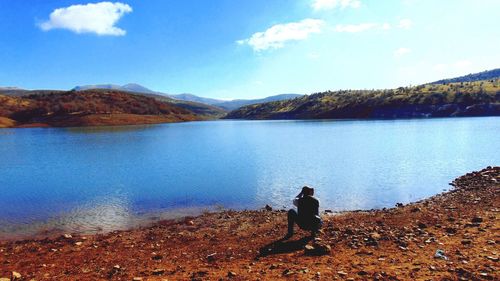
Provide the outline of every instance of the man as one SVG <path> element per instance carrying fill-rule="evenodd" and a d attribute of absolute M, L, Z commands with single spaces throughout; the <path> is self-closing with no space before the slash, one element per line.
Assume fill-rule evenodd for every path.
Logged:
<path fill-rule="evenodd" d="M 292 236 L 294 232 L 293 228 L 295 223 L 302 229 L 311 231 L 311 236 L 315 236 L 321 226 L 322 222 L 319 213 L 319 200 L 314 197 L 314 189 L 308 186 L 304 186 L 301 191 L 296 197 L 293 201 L 293 205 L 297 206 L 298 212 L 291 208 L 288 212 L 288 233 L 285 237 L 286 240 Z"/>

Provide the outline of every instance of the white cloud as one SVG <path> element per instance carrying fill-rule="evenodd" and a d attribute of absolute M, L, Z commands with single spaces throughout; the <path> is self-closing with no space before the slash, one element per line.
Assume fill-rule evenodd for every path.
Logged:
<path fill-rule="evenodd" d="M 403 47 L 401 47 L 394 51 L 394 56 L 397 58 L 399 58 L 410 53 L 411 53 L 411 49 Z"/>
<path fill-rule="evenodd" d="M 285 43 L 289 41 L 298 41 L 307 39 L 311 33 L 321 33 L 321 27 L 324 23 L 324 21 L 317 19 L 304 19 L 303 21 L 275 25 L 262 32 L 258 32 L 252 35 L 250 38 L 236 41 L 236 43 L 241 45 L 246 44 L 250 45 L 255 51 L 261 51 L 269 49 L 276 49 L 284 47 Z"/>
<path fill-rule="evenodd" d="M 45 31 L 53 29 L 67 29 L 79 34 L 82 33 L 94 33 L 98 35 L 103 35 L 122 36 L 126 34 L 126 31 L 115 26 L 118 21 L 124 14 L 132 12 L 132 8 L 126 4 L 118 2 L 114 3 L 108 2 L 101 2 L 97 3 L 91 3 L 83 5 L 74 5 L 67 7 L 55 9 L 50 15 L 50 19 L 40 24 L 40 28 Z"/>
<path fill-rule="evenodd" d="M 361 2 L 358 0 L 313 0 L 312 5 L 311 3 L 312 8 L 316 11 L 323 10 L 327 10 L 334 9 L 338 7 L 343 8 L 358 8 L 361 6 Z"/>
<path fill-rule="evenodd" d="M 391 28 L 389 24 L 387 23 L 382 24 L 376 23 L 362 23 L 358 24 L 339 24 L 335 26 L 335 31 L 338 32 L 343 32 L 354 33 L 366 31 L 374 29 L 378 29 L 387 30 Z"/>
<path fill-rule="evenodd" d="M 410 29 L 412 27 L 413 23 L 410 19 L 401 19 L 399 22 L 398 27 L 404 29 Z"/>

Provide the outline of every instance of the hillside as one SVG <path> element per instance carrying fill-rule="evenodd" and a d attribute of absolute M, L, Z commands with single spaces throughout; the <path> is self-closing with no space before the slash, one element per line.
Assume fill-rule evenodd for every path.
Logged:
<path fill-rule="evenodd" d="M 432 84 L 440 84 L 453 83 L 468 82 L 472 82 L 484 80 L 499 79 L 500 77 L 500 68 L 492 70 L 486 71 L 481 72 L 458 77 L 449 79 L 445 79 L 441 80 L 431 83 Z"/>
<path fill-rule="evenodd" d="M 4 117 L 0 121 L 0 126 L 9 127 L 13 125 L 18 126 L 83 126 L 116 125 L 143 124 L 199 120 L 200 118 L 190 111 L 168 103 L 158 101 L 152 98 L 114 90 L 88 90 L 84 91 L 53 92 L 41 93 L 20 97 L 0 96 L 0 117 Z"/>
<path fill-rule="evenodd" d="M 243 107 L 228 114 L 225 118 L 230 119 L 325 119 L 348 118 L 400 118 L 423 117 L 472 116 L 500 116 L 500 79 L 484 81 L 442 84 L 431 84 L 412 87 L 401 87 L 396 89 L 380 90 L 349 90 L 318 93 L 289 100 L 252 105 Z"/>
<path fill-rule="evenodd" d="M 217 119 L 223 117 L 227 114 L 227 111 L 219 107 L 203 103 L 192 101 L 181 100 L 158 94 L 138 93 L 134 93 L 136 94 L 145 96 L 153 98 L 159 101 L 173 104 L 177 106 L 193 112 L 204 119 Z"/>
<path fill-rule="evenodd" d="M 99 85 L 95 85 L 77 86 L 71 90 L 77 91 L 98 90 L 112 90 L 126 92 L 133 94 L 140 95 L 153 98 L 161 102 L 165 102 L 173 104 L 177 106 L 193 112 L 204 119 L 217 119 L 226 115 L 226 111 L 218 107 L 206 104 L 195 102 L 179 100 L 162 93 L 155 92 L 137 84 L 127 84 L 122 86 L 110 84 L 103 84 Z M 45 90 L 28 90 L 11 87 L 0 87 L 0 95 L 3 95 L 15 97 L 19 97 L 59 92 L 63 92 L 65 91 Z"/>
<path fill-rule="evenodd" d="M 214 104 L 216 106 L 225 109 L 229 111 L 237 109 L 241 107 L 249 105 L 269 102 L 276 101 L 287 100 L 295 98 L 300 96 L 302 95 L 296 94 L 279 94 L 281 95 L 270 96 L 265 98 L 259 99 L 238 99 L 227 101 L 225 101 Z"/>

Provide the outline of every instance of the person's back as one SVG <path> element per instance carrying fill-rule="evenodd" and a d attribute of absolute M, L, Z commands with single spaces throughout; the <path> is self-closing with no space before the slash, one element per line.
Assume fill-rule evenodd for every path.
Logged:
<path fill-rule="evenodd" d="M 307 220 L 313 219 L 315 216 L 319 215 L 319 200 L 312 196 L 305 196 L 299 199 L 298 200 L 298 214 L 299 218 L 301 218 Z"/>
<path fill-rule="evenodd" d="M 298 213 L 293 209 L 289 210 L 288 215 L 288 233 L 284 239 L 291 237 L 293 234 L 293 227 L 295 223 L 302 229 L 311 231 L 314 236 L 321 226 L 322 223 L 319 214 L 319 200 L 314 197 L 314 189 L 307 186 L 304 186 L 301 191 L 293 201 L 294 205 L 297 206 Z"/>

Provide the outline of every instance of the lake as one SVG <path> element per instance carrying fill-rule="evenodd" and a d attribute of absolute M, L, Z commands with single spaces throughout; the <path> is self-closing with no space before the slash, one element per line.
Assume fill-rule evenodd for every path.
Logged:
<path fill-rule="evenodd" d="M 88 233 L 128 228 L 156 220 L 181 215 L 196 214 L 204 210 L 260 208 L 268 204 L 276 208 L 290 208 L 292 199 L 304 184 L 314 187 L 322 209 L 330 209 L 334 211 L 391 207 L 398 202 L 406 203 L 428 197 L 450 188 L 448 183 L 464 173 L 500 164 L 500 118 L 495 117 L 475 118 L 411 119 L 407 120 L 249 121 L 216 121 L 121 127 L 0 129 L 0 238 L 30 236 L 54 231 Z"/>

